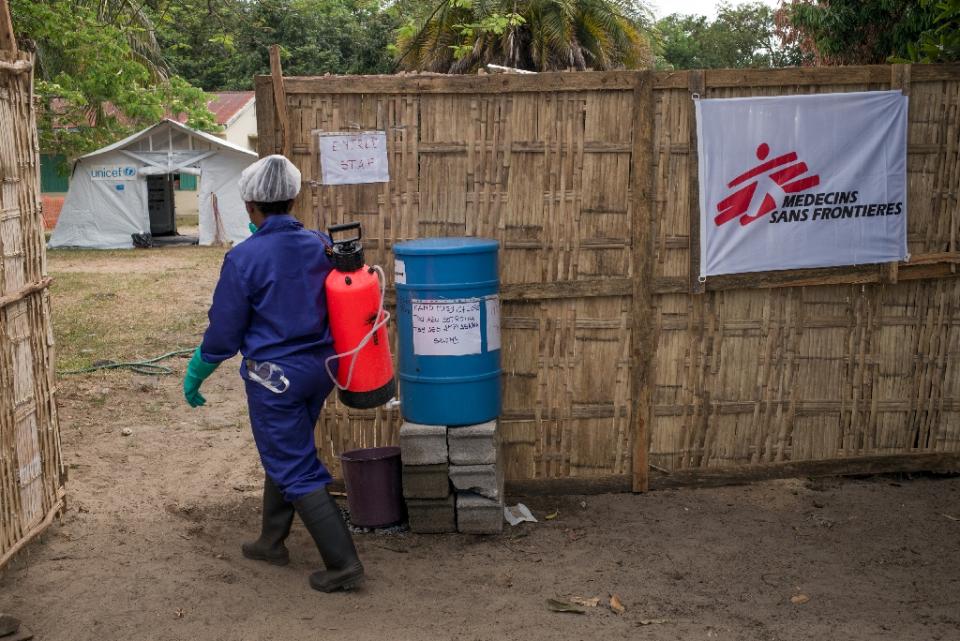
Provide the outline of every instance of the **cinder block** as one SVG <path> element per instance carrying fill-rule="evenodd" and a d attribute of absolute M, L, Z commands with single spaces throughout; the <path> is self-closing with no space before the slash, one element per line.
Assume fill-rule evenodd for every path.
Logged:
<path fill-rule="evenodd" d="M 450 494 L 449 465 L 444 463 L 431 465 L 403 465 L 402 472 L 403 496 L 408 499 L 446 499 Z"/>
<path fill-rule="evenodd" d="M 481 424 L 461 427 L 449 428 L 447 433 L 450 462 L 455 465 L 477 465 L 494 464 L 498 462 L 499 440 L 496 420 Z"/>
<path fill-rule="evenodd" d="M 450 480 L 457 491 L 470 491 L 491 500 L 502 500 L 504 483 L 503 466 L 491 465 L 471 465 L 467 466 L 451 465 L 449 469 Z"/>
<path fill-rule="evenodd" d="M 503 502 L 489 499 L 469 492 L 457 493 L 456 510 L 457 528 L 460 533 L 479 534 L 488 534 L 501 533 L 503 526 Z"/>
<path fill-rule="evenodd" d="M 410 529 L 416 533 L 435 533 L 456 532 L 455 496 L 451 495 L 445 499 L 411 499 L 406 501 Z"/>
<path fill-rule="evenodd" d="M 447 463 L 448 459 L 447 440 L 447 428 L 443 426 L 430 426 L 405 422 L 401 427 L 400 434 L 401 460 L 404 465 L 430 465 Z"/>

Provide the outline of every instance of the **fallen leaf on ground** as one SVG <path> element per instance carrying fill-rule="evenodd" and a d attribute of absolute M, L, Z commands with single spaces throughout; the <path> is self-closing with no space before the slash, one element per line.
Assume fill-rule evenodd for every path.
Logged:
<path fill-rule="evenodd" d="M 177 608 L 175 612 L 176 618 L 183 618 L 183 617 L 185 613 L 183 609 L 181 608 Z"/>
<path fill-rule="evenodd" d="M 567 601 L 559 599 L 547 599 L 548 608 L 552 611 L 559 612 L 565 612 L 581 614 L 585 614 L 585 610 Z"/>
<path fill-rule="evenodd" d="M 589 598 L 578 596 L 574 596 L 569 599 L 571 603 L 587 607 L 597 607 L 599 603 L 600 599 L 597 597 Z"/>
<path fill-rule="evenodd" d="M 555 510 L 553 513 L 545 516 L 545 520 L 552 520 L 557 518 L 559 514 L 559 510 Z"/>
<path fill-rule="evenodd" d="M 791 597 L 791 602 L 794 604 L 802 604 L 807 603 L 810 599 L 810 597 L 804 594 L 799 594 Z"/>
<path fill-rule="evenodd" d="M 610 598 L 609 604 L 611 609 L 618 615 L 625 613 L 625 608 L 617 594 L 613 594 Z"/>
<path fill-rule="evenodd" d="M 669 623 L 669 619 L 640 619 L 637 623 L 641 626 L 663 624 Z"/>
<path fill-rule="evenodd" d="M 940 515 L 952 521 L 960 521 L 960 518 L 944 513 Z M 551 517 L 546 517 L 549 518 Z"/>

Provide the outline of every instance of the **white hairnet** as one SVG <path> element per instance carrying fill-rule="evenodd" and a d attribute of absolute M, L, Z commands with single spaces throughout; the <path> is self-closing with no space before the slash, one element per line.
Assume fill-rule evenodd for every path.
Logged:
<path fill-rule="evenodd" d="M 301 187 L 301 173 L 292 162 L 282 155 L 271 155 L 261 159 L 244 169 L 238 181 L 238 185 L 242 199 L 246 202 L 276 202 L 292 200 L 298 195 Z"/>

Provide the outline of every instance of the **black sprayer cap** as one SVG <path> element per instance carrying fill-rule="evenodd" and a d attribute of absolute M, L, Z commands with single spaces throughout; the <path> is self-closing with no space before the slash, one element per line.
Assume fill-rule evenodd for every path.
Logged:
<path fill-rule="evenodd" d="M 364 264 L 364 256 L 361 242 L 362 232 L 360 223 L 348 223 L 342 225 L 338 225 L 328 228 L 328 232 L 333 242 L 331 255 L 334 268 L 341 272 L 353 272 L 362 268 Z M 357 229 L 357 236 L 339 240 L 333 239 L 335 233 L 347 231 Z"/>

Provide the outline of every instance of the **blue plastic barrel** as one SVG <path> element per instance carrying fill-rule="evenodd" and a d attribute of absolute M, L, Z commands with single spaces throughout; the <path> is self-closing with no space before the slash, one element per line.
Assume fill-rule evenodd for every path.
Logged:
<path fill-rule="evenodd" d="M 429 425 L 473 425 L 494 419 L 500 414 L 501 388 L 498 257 L 499 244 L 496 240 L 473 238 L 432 238 L 400 243 L 394 247 L 399 355 L 399 376 L 402 414 L 406 421 Z"/>

